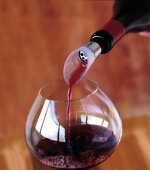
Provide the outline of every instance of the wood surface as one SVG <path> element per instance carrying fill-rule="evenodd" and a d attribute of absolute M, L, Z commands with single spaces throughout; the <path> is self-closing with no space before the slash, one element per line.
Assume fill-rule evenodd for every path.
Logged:
<path fill-rule="evenodd" d="M 13 0 L 0 0 L 0 89 L 1 93 L 0 102 L 0 170 L 47 170 L 51 168 L 44 166 L 32 157 L 25 143 L 24 130 L 27 114 L 41 86 L 51 80 L 62 78 L 62 71 L 64 62 L 69 53 L 73 50 L 87 43 L 91 35 L 103 25 L 112 16 L 112 8 L 114 1 L 108 0 L 99 1 L 91 0 Z M 123 124 L 123 137 L 119 146 L 111 157 L 105 162 L 99 166 L 92 169 L 99 170 L 150 170 L 150 85 L 150 38 L 146 38 L 134 33 L 127 34 L 109 53 L 100 56 L 87 75 L 90 78 L 96 80 L 101 87 L 108 95 L 112 100 L 118 109 L 122 118 Z"/>

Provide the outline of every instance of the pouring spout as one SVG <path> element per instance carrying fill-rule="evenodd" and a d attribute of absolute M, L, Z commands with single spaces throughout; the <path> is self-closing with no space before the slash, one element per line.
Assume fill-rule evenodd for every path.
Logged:
<path fill-rule="evenodd" d="M 64 79 L 68 85 L 70 81 L 71 82 L 75 83 L 79 81 L 84 77 L 91 67 L 95 60 L 100 54 L 101 52 L 101 48 L 98 43 L 94 42 L 91 42 L 73 51 L 67 58 L 64 65 L 63 72 Z"/>

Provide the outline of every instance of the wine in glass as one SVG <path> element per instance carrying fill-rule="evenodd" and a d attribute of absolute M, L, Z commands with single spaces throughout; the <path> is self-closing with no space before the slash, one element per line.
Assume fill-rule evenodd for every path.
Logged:
<path fill-rule="evenodd" d="M 28 115 L 26 125 L 26 140 L 29 148 L 37 159 L 43 163 L 51 167 L 59 169 L 84 169 L 96 166 L 106 160 L 112 154 L 119 143 L 122 135 L 122 125 L 120 117 L 118 112 L 112 102 L 100 88 L 96 82 L 92 80 L 85 79 L 77 83 L 71 88 L 73 92 L 69 106 L 69 112 L 67 112 L 68 102 L 66 95 L 68 91 L 68 86 L 64 80 L 60 80 L 49 83 L 42 87 L 39 92 Z"/>

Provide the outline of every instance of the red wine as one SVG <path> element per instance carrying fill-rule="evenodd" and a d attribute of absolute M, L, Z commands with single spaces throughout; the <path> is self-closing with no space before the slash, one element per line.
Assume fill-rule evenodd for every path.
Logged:
<path fill-rule="evenodd" d="M 92 167 L 102 162 L 108 158 L 112 153 L 114 151 L 115 147 L 117 144 L 117 140 L 115 136 L 112 131 L 102 126 L 93 125 L 87 124 L 82 124 L 78 125 L 70 126 L 70 147 L 68 150 L 68 146 L 66 142 L 62 142 L 57 140 L 56 141 L 46 138 L 43 136 L 35 129 L 32 130 L 32 144 L 34 147 L 34 152 L 40 161 L 45 164 L 52 167 L 64 169 L 79 169 Z"/>
<path fill-rule="evenodd" d="M 126 34 L 130 32 L 135 32 L 150 31 L 150 0 L 116 0 L 115 4 L 114 5 L 114 9 L 112 18 L 103 26 L 101 30 L 96 31 L 91 37 L 90 41 L 95 42 L 99 44 L 101 48 L 101 53 L 106 53 L 112 49 L 112 48 L 116 43 L 120 39 Z"/>
<path fill-rule="evenodd" d="M 87 64 L 89 64 L 81 60 L 81 62 L 79 66 L 72 74 L 69 80 L 69 88 L 70 88 L 81 78 L 85 71 L 87 67 Z M 80 54 L 80 51 L 79 52 Z"/>
<path fill-rule="evenodd" d="M 66 117 L 66 140 L 68 148 L 70 148 L 70 115 L 71 117 L 70 113 L 71 115 L 70 111 L 70 107 L 72 94 L 72 86 L 70 85 L 68 89 L 67 100 L 68 98 L 67 102 L 67 106 Z"/>
<path fill-rule="evenodd" d="M 70 110 L 70 105 L 72 97 L 72 88 L 75 83 L 79 80 L 86 69 L 88 62 L 88 60 L 82 58 L 84 55 L 85 54 L 81 51 L 80 50 L 78 54 L 81 62 L 77 69 L 72 73 L 70 78 L 69 81 L 68 91 L 67 98 L 67 104 L 66 119 L 66 139 L 68 147 L 69 149 L 70 147 L 70 113 L 71 115 Z"/>

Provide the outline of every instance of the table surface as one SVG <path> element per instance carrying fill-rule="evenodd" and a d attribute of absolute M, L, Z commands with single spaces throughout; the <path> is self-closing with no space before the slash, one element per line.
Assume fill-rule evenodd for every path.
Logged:
<path fill-rule="evenodd" d="M 51 168 L 45 167 L 32 157 L 25 143 L 24 130 L 27 114 L 37 93 L 39 88 L 48 81 L 62 78 L 62 71 L 64 62 L 69 53 L 73 50 L 85 44 L 89 41 L 89 37 L 107 21 L 108 21 L 112 14 L 113 1 L 79 1 L 51 0 L 47 1 L 33 0 L 0 0 L 0 87 L 1 91 L 0 108 L 0 170 L 45 170 Z M 150 137 L 149 133 L 150 129 L 150 80 L 149 76 L 150 70 L 150 39 L 132 33 L 127 35 L 118 42 L 112 50 L 108 53 L 99 57 L 86 76 L 96 80 L 101 87 L 108 95 L 112 100 L 120 112 L 123 124 L 123 135 L 122 140 L 119 146 L 110 158 L 102 164 L 92 169 L 109 170 L 150 170 Z"/>

